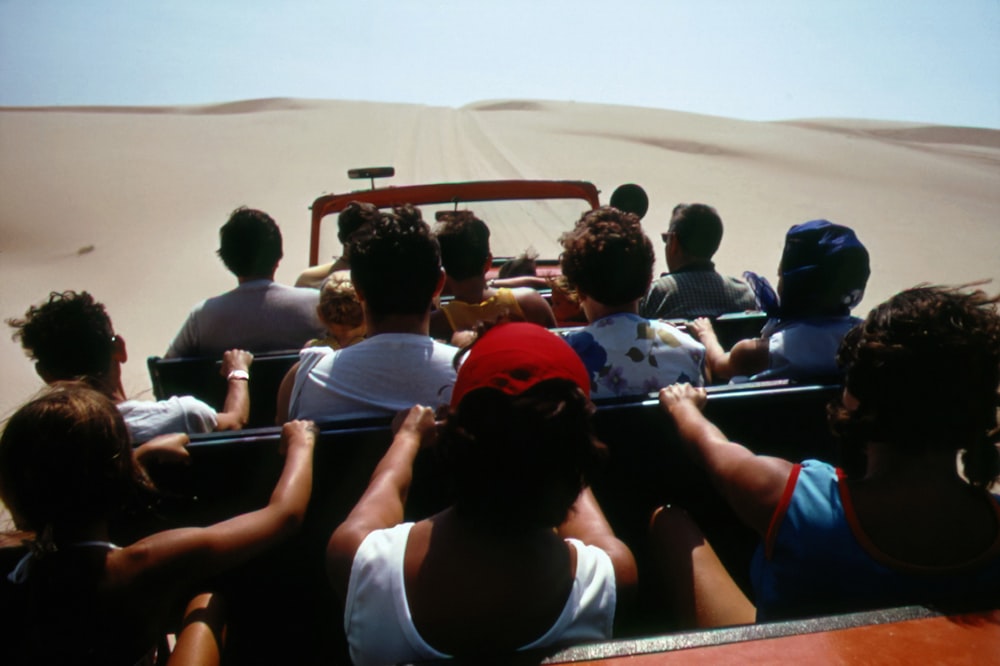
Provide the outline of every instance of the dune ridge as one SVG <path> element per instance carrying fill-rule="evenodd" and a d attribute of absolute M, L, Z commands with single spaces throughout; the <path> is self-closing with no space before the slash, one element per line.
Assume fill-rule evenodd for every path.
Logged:
<path fill-rule="evenodd" d="M 646 187 L 652 204 L 644 223 L 664 263 L 658 236 L 676 202 L 704 201 L 719 208 L 727 231 L 716 260 L 721 272 L 737 275 L 750 269 L 773 279 L 785 231 L 793 224 L 821 217 L 852 226 L 872 253 L 873 273 L 860 314 L 895 291 L 923 282 L 954 284 L 993 278 L 992 290 L 1000 290 L 1000 131 L 849 119 L 807 119 L 757 123 L 660 109 L 541 100 L 487 100 L 456 108 L 357 101 L 276 98 L 194 106 L 1 108 L 0 119 L 0 316 L 17 317 L 53 290 L 89 290 L 106 305 L 131 354 L 123 380 L 131 396 L 150 396 L 144 357 L 161 354 L 192 306 L 199 300 L 236 286 L 215 255 L 218 229 L 233 208 L 245 204 L 269 211 L 282 227 L 286 248 L 277 279 L 290 283 L 307 262 L 309 205 L 320 194 L 365 189 L 368 183 L 346 179 L 351 167 L 393 165 L 398 176 L 378 185 L 503 178 L 582 179 L 597 184 L 604 202 L 619 183 L 634 182 Z M 515 254 L 531 245 L 545 257 L 558 256 L 558 235 L 573 223 L 572 215 L 556 219 L 490 220 L 495 255 Z M 0 345 L 5 380 L 0 387 L 0 417 L 5 416 L 42 385 L 17 344 L 8 340 Z"/>

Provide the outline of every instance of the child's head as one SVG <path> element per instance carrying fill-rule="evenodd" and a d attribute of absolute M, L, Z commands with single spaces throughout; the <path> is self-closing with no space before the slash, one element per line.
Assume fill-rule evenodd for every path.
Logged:
<path fill-rule="evenodd" d="M 317 312 L 320 319 L 328 328 L 330 332 L 335 334 L 340 331 L 358 329 L 364 322 L 362 308 L 355 289 L 351 281 L 347 279 L 334 276 L 327 280 L 322 287 Z"/>
<path fill-rule="evenodd" d="M 870 274 L 869 257 L 867 250 L 851 229 L 825 220 L 816 220 L 793 226 L 787 233 L 779 271 L 780 280 L 778 288 L 782 315 L 823 314 L 837 315 L 844 314 L 860 302 Z"/>
<path fill-rule="evenodd" d="M 557 322 L 572 322 L 579 321 L 586 322 L 586 318 L 581 309 L 578 297 L 565 276 L 560 275 L 547 280 L 551 290 L 550 302 L 552 310 Z"/>
<path fill-rule="evenodd" d="M 1000 314 L 997 309 L 1000 296 L 990 298 L 983 292 L 937 287 L 919 287 L 899 293 L 871 311 L 865 321 L 846 334 L 837 359 L 846 372 L 846 391 L 858 402 L 856 409 L 835 409 L 834 424 L 863 441 L 884 442 L 915 453 L 935 449 L 954 450 L 966 447 L 966 476 L 974 483 L 988 485 L 1000 472 L 997 450 L 992 441 L 997 435 L 997 393 L 1000 382 Z"/>
<path fill-rule="evenodd" d="M 80 382 L 58 382 L 20 408 L 9 420 L 0 439 L 0 497 L 9 508 L 19 528 L 39 532 L 50 526 L 58 533 L 60 526 L 81 525 L 107 518 L 111 513 L 130 504 L 150 483 L 133 459 L 129 435 L 122 417 L 114 403 L 104 395 Z"/>

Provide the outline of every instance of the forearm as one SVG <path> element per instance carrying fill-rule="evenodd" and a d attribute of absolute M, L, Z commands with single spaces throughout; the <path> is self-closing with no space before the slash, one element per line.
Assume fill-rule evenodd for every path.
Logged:
<path fill-rule="evenodd" d="M 222 412 L 218 416 L 218 430 L 236 430 L 244 428 L 249 419 L 250 403 L 248 381 L 244 379 L 230 378 L 228 382 L 228 389 Z"/>
<path fill-rule="evenodd" d="M 706 366 L 714 379 L 731 379 L 731 374 L 729 364 L 729 353 L 725 351 L 715 335 L 714 333 L 701 335 L 700 340 L 706 349 Z"/>
<path fill-rule="evenodd" d="M 692 402 L 684 401 L 671 406 L 669 411 L 676 425 L 679 436 L 687 454 L 701 467 L 711 470 L 714 454 L 719 446 L 738 446 L 731 443 L 722 431 L 705 417 L 700 408 Z"/>
<path fill-rule="evenodd" d="M 290 449 L 286 455 L 285 466 L 272 494 L 268 505 L 300 522 L 306 511 L 311 496 L 313 475 L 313 454 L 312 447 L 298 446 Z"/>
<path fill-rule="evenodd" d="M 399 507 L 400 516 L 413 478 L 413 465 L 420 448 L 420 437 L 417 433 L 401 431 L 395 437 L 390 447 L 373 472 L 368 489 L 362 501 L 374 499 Z"/>

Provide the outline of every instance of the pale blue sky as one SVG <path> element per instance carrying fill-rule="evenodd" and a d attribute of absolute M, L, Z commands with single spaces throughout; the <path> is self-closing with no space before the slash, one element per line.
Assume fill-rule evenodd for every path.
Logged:
<path fill-rule="evenodd" d="M 0 105 L 135 105 L 196 104 L 266 97 L 295 97 L 405 102 L 455 106 L 484 99 L 527 98 L 649 106 L 756 120 L 822 117 L 870 118 L 1000 128 L 1000 0 L 553 0 L 476 1 L 472 0 L 355 0 L 351 2 L 311 0 L 0 0 Z"/>

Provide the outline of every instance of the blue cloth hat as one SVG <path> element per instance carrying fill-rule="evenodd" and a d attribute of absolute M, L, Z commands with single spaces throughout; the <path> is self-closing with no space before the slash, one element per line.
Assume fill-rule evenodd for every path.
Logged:
<path fill-rule="evenodd" d="M 785 311 L 801 309 L 808 304 L 818 301 L 847 311 L 861 302 L 870 272 L 868 252 L 852 229 L 823 220 L 815 220 L 789 228 L 781 261 L 781 295 Z"/>
<path fill-rule="evenodd" d="M 780 300 L 765 279 L 755 276 L 748 280 L 754 289 L 760 308 L 772 316 L 793 316 L 802 312 L 833 314 L 845 314 L 861 301 L 870 273 L 869 254 L 852 229 L 824 220 L 813 220 L 790 228 L 787 233 L 780 268 Z"/>

